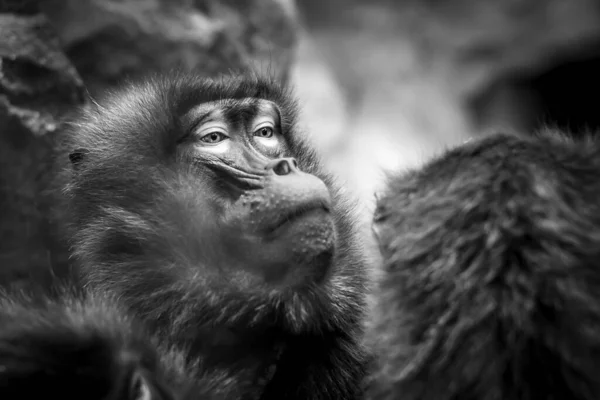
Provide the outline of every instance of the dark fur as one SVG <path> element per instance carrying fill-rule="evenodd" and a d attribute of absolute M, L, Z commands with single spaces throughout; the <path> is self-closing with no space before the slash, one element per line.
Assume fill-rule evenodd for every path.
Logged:
<path fill-rule="evenodd" d="M 363 373 L 363 353 L 358 343 L 364 303 L 365 282 L 363 253 L 356 237 L 352 209 L 329 175 L 323 172 L 313 152 L 295 127 L 296 110 L 293 96 L 274 82 L 256 77 L 227 77 L 216 81 L 182 75 L 156 78 L 140 84 L 133 84 L 91 109 L 76 123 L 65 143 L 66 152 L 87 149 L 83 157 L 76 156 L 77 168 L 64 168 L 68 172 L 66 190 L 73 233 L 73 250 L 89 289 L 114 293 L 137 315 L 143 318 L 158 335 L 193 349 L 190 356 L 229 377 L 228 387 L 239 387 L 239 393 L 262 392 L 262 399 L 348 399 L 354 397 Z M 323 179 L 332 192 L 338 245 L 336 249 L 332 277 L 328 282 L 298 291 L 267 292 L 261 288 L 249 288 L 236 281 L 222 278 L 222 271 L 227 269 L 213 233 L 219 228 L 206 212 L 203 202 L 214 195 L 194 169 L 172 157 L 177 141 L 182 134 L 177 118 L 193 106 L 212 99 L 256 97 L 277 102 L 283 114 L 283 133 L 291 156 L 296 158 L 301 169 Z M 276 373 L 263 390 L 258 382 L 272 363 L 276 363 Z M 222 344 L 222 355 L 216 358 L 206 354 Z M 233 337 L 233 343 L 223 343 L 223 335 Z M 60 160 L 69 163 L 65 154 Z"/>
<path fill-rule="evenodd" d="M 600 272 L 598 264 L 600 255 L 600 143 L 588 139 L 575 141 L 551 131 L 534 138 L 498 135 L 468 143 L 446 152 L 421 168 L 393 177 L 388 190 L 379 201 L 377 229 L 385 262 L 369 340 L 375 348 L 379 362 L 371 386 L 370 399 L 490 399 L 597 399 L 600 395 Z"/>
<path fill-rule="evenodd" d="M 0 299 L 0 399 L 32 399 L 41 397 L 67 399 L 139 400 L 203 399 L 202 391 L 195 388 L 186 374 L 193 370 L 193 366 L 187 366 L 180 354 L 160 346 L 152 339 L 110 299 L 97 297 L 84 298 L 65 293 L 60 301 L 11 293 L 2 295 Z M 145 397 L 143 393 L 151 393 L 151 398 Z"/>

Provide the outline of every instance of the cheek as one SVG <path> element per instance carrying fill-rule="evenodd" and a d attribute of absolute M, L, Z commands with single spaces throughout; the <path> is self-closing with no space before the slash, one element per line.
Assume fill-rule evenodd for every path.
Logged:
<path fill-rule="evenodd" d="M 278 157 L 287 152 L 287 149 L 282 139 L 273 138 L 269 139 L 257 137 L 253 141 L 256 148 L 261 152 L 266 155 L 270 157 Z"/>
<path fill-rule="evenodd" d="M 214 144 L 196 144 L 192 145 L 192 151 L 196 154 L 211 154 L 218 155 L 222 156 L 228 154 L 232 151 L 232 145 L 231 140 L 222 140 L 224 141 Z"/>

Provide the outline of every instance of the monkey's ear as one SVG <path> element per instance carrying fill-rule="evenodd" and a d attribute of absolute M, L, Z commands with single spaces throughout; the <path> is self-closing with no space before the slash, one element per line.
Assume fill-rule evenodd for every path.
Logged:
<path fill-rule="evenodd" d="M 74 169 L 78 169 L 78 168 L 85 159 L 85 157 L 89 152 L 89 150 L 82 148 L 80 149 L 76 149 L 72 152 L 69 154 L 69 158 Z"/>

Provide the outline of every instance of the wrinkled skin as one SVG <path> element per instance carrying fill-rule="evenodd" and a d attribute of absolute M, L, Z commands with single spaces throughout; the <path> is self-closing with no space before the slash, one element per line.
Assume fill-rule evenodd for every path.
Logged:
<path fill-rule="evenodd" d="M 328 272 L 335 246 L 333 220 L 331 214 L 331 196 L 325 183 L 315 176 L 301 171 L 295 158 L 280 157 L 289 153 L 281 133 L 280 113 L 277 105 L 265 99 L 246 99 L 206 103 L 192 109 L 181 119 L 190 123 L 189 134 L 179 141 L 180 153 L 185 164 L 197 165 L 200 173 L 205 173 L 211 187 L 219 196 L 219 202 L 207 204 L 216 217 L 222 236 L 217 243 L 222 245 L 222 254 L 231 253 L 233 263 L 228 263 L 230 269 L 247 272 L 251 285 L 290 286 L 321 281 Z M 234 242 L 236 247 L 236 252 L 226 251 Z"/>

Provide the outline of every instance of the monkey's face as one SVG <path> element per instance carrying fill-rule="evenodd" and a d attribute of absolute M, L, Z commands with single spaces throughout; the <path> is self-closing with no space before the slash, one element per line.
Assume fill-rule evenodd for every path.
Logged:
<path fill-rule="evenodd" d="M 205 187 L 214 194 L 206 203 L 218 227 L 214 232 L 219 238 L 212 243 L 222 248 L 219 258 L 228 260 L 223 265 L 239 274 L 241 269 L 255 283 L 266 283 L 275 287 L 286 287 L 322 281 L 327 274 L 334 250 L 334 227 L 331 211 L 331 196 L 325 183 L 314 175 L 302 171 L 290 150 L 281 122 L 281 111 L 274 102 L 262 99 L 246 98 L 207 102 L 194 107 L 181 118 L 182 135 L 177 144 L 178 165 L 181 173 L 201 176 Z"/>

